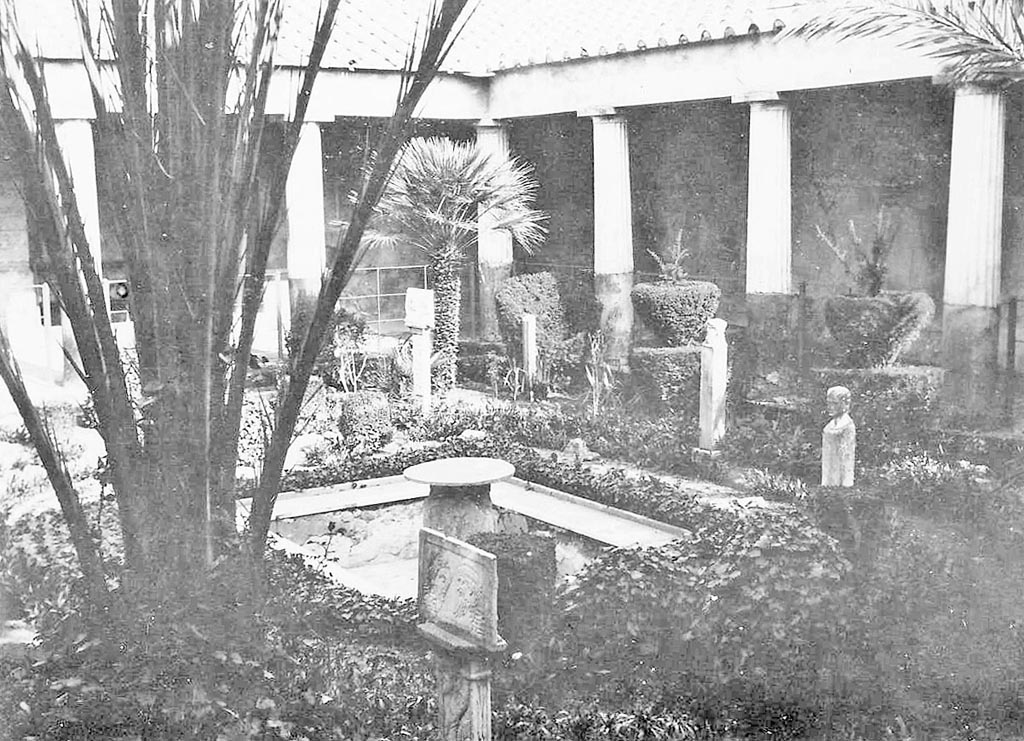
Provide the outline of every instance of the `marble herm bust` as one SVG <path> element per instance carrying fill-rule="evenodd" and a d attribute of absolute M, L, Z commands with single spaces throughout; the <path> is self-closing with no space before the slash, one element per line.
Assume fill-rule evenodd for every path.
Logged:
<path fill-rule="evenodd" d="M 822 486 L 852 487 L 854 483 L 854 470 L 856 439 L 856 427 L 849 413 L 851 405 L 851 392 L 844 386 L 837 386 L 827 389 L 826 404 L 830 420 L 824 427 L 822 435 Z"/>

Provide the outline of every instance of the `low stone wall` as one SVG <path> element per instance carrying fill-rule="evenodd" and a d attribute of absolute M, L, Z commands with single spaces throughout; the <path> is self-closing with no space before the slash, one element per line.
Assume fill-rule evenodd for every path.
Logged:
<path fill-rule="evenodd" d="M 422 524 L 422 500 L 369 508 L 345 510 L 274 521 L 271 528 L 274 532 L 292 541 L 323 552 L 332 563 L 344 568 L 353 568 L 417 558 L 419 530 Z M 602 552 L 604 546 L 589 539 L 530 519 L 520 514 L 498 508 L 498 532 L 514 533 L 531 532 L 546 535 L 556 539 L 556 567 L 559 580 L 569 579 Z"/>

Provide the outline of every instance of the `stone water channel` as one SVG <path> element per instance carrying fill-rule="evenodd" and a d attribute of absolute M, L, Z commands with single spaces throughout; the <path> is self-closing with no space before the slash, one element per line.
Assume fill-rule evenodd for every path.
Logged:
<path fill-rule="evenodd" d="M 418 536 L 422 521 L 423 502 L 430 490 L 428 485 L 393 476 L 281 494 L 276 502 L 271 529 L 273 546 L 302 556 L 340 583 L 367 593 L 395 597 L 416 597 Z M 686 530 L 516 478 L 492 484 L 490 496 L 498 513 L 498 532 L 535 532 L 555 538 L 559 579 L 567 579 L 608 547 L 657 546 L 688 535 Z M 238 512 L 240 523 L 248 514 L 248 500 L 239 500 Z"/>

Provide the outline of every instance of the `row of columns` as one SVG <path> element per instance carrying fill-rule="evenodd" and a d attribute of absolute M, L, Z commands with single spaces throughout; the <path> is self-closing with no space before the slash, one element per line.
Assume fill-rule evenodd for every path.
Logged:
<path fill-rule="evenodd" d="M 957 315 L 961 308 L 987 310 L 980 313 L 986 318 L 998 306 L 1000 290 L 1005 103 L 999 91 L 968 85 L 956 90 L 950 182 L 944 296 L 948 316 Z M 749 104 L 749 167 L 747 213 L 746 290 L 747 294 L 792 294 L 791 114 L 787 103 L 775 93 L 734 100 Z M 614 109 L 602 108 L 579 112 L 593 122 L 594 256 L 595 285 L 613 358 L 625 356 L 632 319 L 633 242 L 628 123 L 626 117 Z M 304 123 L 287 183 L 287 266 L 292 306 L 317 292 L 326 261 L 322 139 L 318 122 Z M 89 120 L 58 121 L 57 133 L 74 181 L 79 204 L 98 265 L 101 251 L 92 126 Z M 481 218 L 478 256 L 481 280 L 482 327 L 485 334 L 495 334 L 494 290 L 511 273 L 512 243 L 507 231 L 495 229 L 486 215 Z M 476 126 L 478 144 L 487 150 L 503 154 L 509 151 L 507 127 L 486 119 Z"/>
<path fill-rule="evenodd" d="M 955 94 L 944 286 L 944 335 L 976 337 L 980 330 L 990 334 L 1000 296 L 1005 124 L 1005 100 L 999 91 L 978 86 L 963 86 Z M 746 294 L 751 295 L 792 295 L 791 113 L 787 102 L 774 93 L 734 98 L 734 102 L 749 104 L 749 139 L 746 266 Z M 596 289 L 603 308 L 603 325 L 610 335 L 612 356 L 624 356 L 633 314 L 628 292 L 632 285 L 633 251 L 627 118 L 613 109 L 594 109 L 578 113 L 591 119 L 593 128 L 594 198 L 594 268 Z M 505 242 L 499 250 L 490 247 L 495 238 L 482 229 L 480 262 L 491 272 L 499 261 L 511 264 L 511 250 Z M 481 142 L 500 142 L 501 151 L 508 151 L 507 139 L 493 121 L 477 129 Z M 978 358 L 978 342 L 969 361 L 973 364 Z M 957 348 L 948 354 L 964 357 Z M 484 331 L 494 331 L 485 320 Z M 483 300 L 485 308 L 494 301 Z"/>

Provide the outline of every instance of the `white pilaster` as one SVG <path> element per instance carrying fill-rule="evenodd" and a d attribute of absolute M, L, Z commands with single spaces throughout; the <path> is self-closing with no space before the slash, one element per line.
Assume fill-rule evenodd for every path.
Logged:
<path fill-rule="evenodd" d="M 492 214 L 481 214 L 478 225 L 478 261 L 481 266 L 496 267 L 511 265 L 513 257 L 511 236 L 507 229 L 493 229 L 494 218 Z M 476 125 L 476 143 L 480 150 L 502 158 L 508 158 L 510 150 L 507 127 L 490 120 L 483 120 Z"/>
<path fill-rule="evenodd" d="M 946 305 L 994 308 L 998 305 L 1000 289 L 1005 133 L 1005 100 L 1000 92 L 975 86 L 957 88 L 955 93 L 945 265 L 944 300 Z"/>
<path fill-rule="evenodd" d="M 498 326 L 495 294 L 502 281 L 511 276 L 513 260 L 513 239 L 508 229 L 494 229 L 495 215 L 482 212 L 478 220 L 478 246 L 477 257 L 479 282 L 478 297 L 478 316 L 480 320 L 480 334 L 485 338 L 497 338 Z M 478 148 L 485 152 L 504 158 L 509 156 L 510 148 L 507 127 L 498 122 L 488 119 L 484 119 L 476 124 L 476 140 Z"/>
<path fill-rule="evenodd" d="M 746 274 L 746 293 L 751 294 L 792 294 L 791 157 L 791 117 L 788 105 L 779 99 L 750 102 Z"/>
<path fill-rule="evenodd" d="M 602 328 L 606 334 L 609 354 L 613 360 L 622 361 L 628 356 L 633 319 L 633 309 L 630 295 L 633 283 L 634 268 L 628 126 L 626 118 L 620 114 L 592 115 L 594 159 L 594 260 L 595 286 L 597 296 L 602 305 Z"/>
<path fill-rule="evenodd" d="M 303 286 L 303 290 L 318 290 L 320 280 L 325 268 L 326 259 L 324 196 L 321 129 L 317 122 L 305 122 L 302 126 L 298 143 L 290 168 L 286 185 L 286 203 L 288 234 L 286 255 L 288 276 L 293 286 Z"/>
<path fill-rule="evenodd" d="M 612 275 L 632 272 L 634 267 L 633 258 L 631 189 L 629 162 L 628 127 L 625 117 L 620 115 L 593 115 L 595 251 L 594 256 L 594 274 Z"/>
<path fill-rule="evenodd" d="M 75 120 L 59 120 L 55 122 L 55 132 L 67 167 L 71 177 L 76 200 L 92 255 L 98 271 L 102 277 L 102 261 L 97 183 L 96 178 L 95 150 L 91 120 L 77 119 Z"/>

